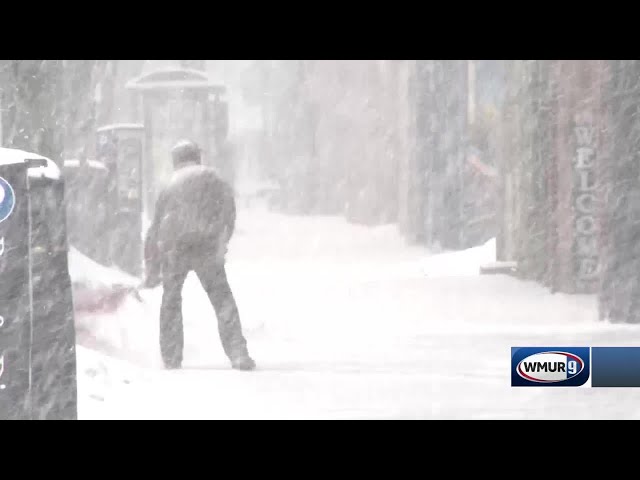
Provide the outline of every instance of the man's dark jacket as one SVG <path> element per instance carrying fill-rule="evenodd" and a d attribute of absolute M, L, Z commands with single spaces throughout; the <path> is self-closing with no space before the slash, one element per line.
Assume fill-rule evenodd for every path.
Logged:
<path fill-rule="evenodd" d="M 190 164 L 175 171 L 167 185 L 161 190 L 156 205 L 153 222 L 148 231 L 145 243 L 145 258 L 148 275 L 158 281 L 157 277 L 161 272 L 164 257 L 169 253 L 175 252 L 185 243 L 200 245 L 198 255 L 214 255 L 223 263 L 227 245 L 233 233 L 236 219 L 236 207 L 232 188 L 219 177 L 215 169 L 201 165 Z"/>

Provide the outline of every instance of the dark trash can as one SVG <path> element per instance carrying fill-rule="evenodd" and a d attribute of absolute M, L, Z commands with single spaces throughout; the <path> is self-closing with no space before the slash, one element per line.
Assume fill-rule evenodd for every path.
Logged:
<path fill-rule="evenodd" d="M 75 329 L 72 291 L 67 259 L 68 251 L 64 194 L 64 181 L 60 171 L 50 159 L 19 150 L 0 148 L 0 419 L 77 419 L 77 379 Z"/>

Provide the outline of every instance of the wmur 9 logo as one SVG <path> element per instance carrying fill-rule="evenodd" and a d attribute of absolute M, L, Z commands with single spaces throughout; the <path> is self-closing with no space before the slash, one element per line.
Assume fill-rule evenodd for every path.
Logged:
<path fill-rule="evenodd" d="M 584 385 L 590 377 L 590 347 L 512 347 L 512 360 L 511 364 L 512 376 L 512 386 L 553 386 L 576 387 Z"/>

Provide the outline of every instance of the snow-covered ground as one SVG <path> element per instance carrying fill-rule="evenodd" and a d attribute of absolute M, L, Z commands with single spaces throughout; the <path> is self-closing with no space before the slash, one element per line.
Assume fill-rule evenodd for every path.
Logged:
<path fill-rule="evenodd" d="M 143 292 L 144 303 L 130 298 L 117 313 L 78 318 L 80 419 L 206 419 L 295 418 L 299 419 L 430 418 L 640 418 L 640 393 L 633 389 L 511 388 L 510 383 L 510 347 L 515 346 L 559 346 L 640 345 L 640 328 L 598 323 L 595 298 L 588 296 L 553 295 L 538 285 L 501 275 L 478 276 L 478 265 L 495 259 L 495 242 L 466 251 L 433 255 L 421 248 L 407 246 L 393 226 L 373 228 L 351 225 L 336 217 L 287 217 L 254 207 L 240 212 L 238 229 L 230 248 L 228 270 L 251 351 L 260 368 L 252 373 L 231 370 L 219 342 L 214 312 L 196 278 L 190 275 L 184 290 L 185 340 L 185 370 L 162 371 L 158 343 L 158 314 L 161 289 Z"/>

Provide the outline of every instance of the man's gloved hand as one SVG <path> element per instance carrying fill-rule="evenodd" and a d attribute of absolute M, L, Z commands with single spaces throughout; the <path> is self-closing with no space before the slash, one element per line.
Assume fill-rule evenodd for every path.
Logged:
<path fill-rule="evenodd" d="M 157 276 L 145 276 L 145 278 L 141 284 L 140 288 L 147 289 L 151 289 L 156 287 L 161 284 L 161 280 L 160 276 L 155 275 Z"/>

